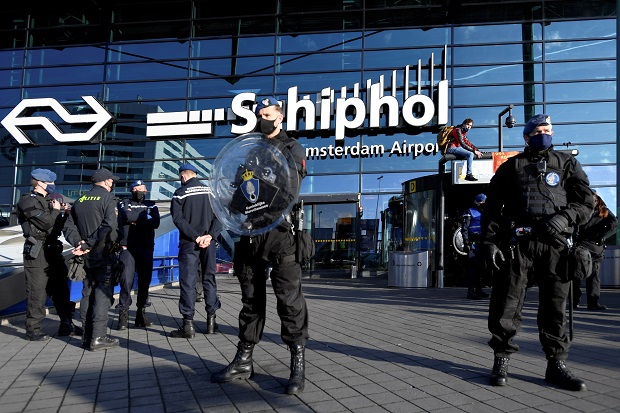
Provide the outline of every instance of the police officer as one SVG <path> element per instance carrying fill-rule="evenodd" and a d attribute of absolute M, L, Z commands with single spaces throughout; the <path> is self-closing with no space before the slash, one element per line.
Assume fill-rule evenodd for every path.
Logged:
<path fill-rule="evenodd" d="M 116 248 L 118 222 L 116 209 L 117 201 L 111 192 L 114 185 L 114 181 L 120 179 L 107 169 L 102 168 L 95 171 L 91 179 L 94 187 L 88 192 L 75 201 L 63 232 L 67 241 L 74 246 L 73 255 L 83 256 L 86 273 L 86 278 L 83 282 L 82 298 L 80 304 L 82 323 L 84 330 L 82 347 L 91 351 L 111 349 L 119 345 L 119 339 L 113 339 L 107 335 L 108 313 L 114 299 L 113 294 L 115 281 L 113 272 L 114 256 Z"/>
<path fill-rule="evenodd" d="M 277 301 L 278 314 L 281 321 L 281 335 L 283 342 L 287 344 L 291 353 L 290 375 L 286 390 L 287 394 L 296 394 L 303 391 L 305 382 L 305 345 L 308 338 L 308 313 L 305 299 L 302 292 L 301 279 L 302 274 L 300 263 L 296 261 L 296 239 L 290 223 L 286 222 L 267 233 L 252 237 L 243 236 L 235 246 L 234 259 L 234 271 L 240 282 L 243 306 L 239 315 L 239 341 L 234 359 L 227 367 L 212 376 L 212 381 L 220 383 L 253 377 L 252 353 L 255 345 L 261 340 L 265 324 L 266 312 L 266 273 L 270 261 L 273 267 L 270 276 Z M 269 138 L 277 141 L 285 146 L 291 153 L 295 161 L 295 165 L 290 165 L 297 170 L 296 182 L 300 185 L 301 181 L 306 175 L 305 152 L 303 148 L 296 140 L 289 137 L 282 129 L 283 115 L 281 106 L 275 98 L 269 97 L 258 103 L 255 110 L 258 117 L 260 131 Z M 295 196 L 299 194 L 298 186 Z"/>
<path fill-rule="evenodd" d="M 197 179 L 198 170 L 192 164 L 184 164 L 178 169 L 182 185 L 173 195 L 171 202 L 171 213 L 174 224 L 179 230 L 179 276 L 180 292 L 179 309 L 183 319 L 183 325 L 177 330 L 171 332 L 170 336 L 176 338 L 193 338 L 195 334 L 193 319 L 195 313 L 196 293 L 196 279 L 200 272 L 203 276 L 203 286 L 207 318 L 207 334 L 212 334 L 217 331 L 216 312 L 222 306 L 217 293 L 216 274 L 216 240 L 222 229 L 222 225 L 215 215 L 211 207 L 209 196 L 212 189 Z"/>
<path fill-rule="evenodd" d="M 132 302 L 131 294 L 136 272 L 138 276 L 137 312 L 135 320 L 135 327 L 148 327 L 152 325 L 145 315 L 145 307 L 148 300 L 149 287 L 152 279 L 155 230 L 160 226 L 160 215 L 157 207 L 153 201 L 145 200 L 147 189 L 143 180 L 136 180 L 130 186 L 132 199 L 124 199 L 118 204 L 119 232 L 119 242 L 123 250 L 120 257 L 123 264 L 123 270 L 120 280 L 120 287 L 119 303 L 116 307 L 119 311 L 118 330 L 126 330 L 128 322 L 128 311 Z"/>
<path fill-rule="evenodd" d="M 608 308 L 599 302 L 600 296 L 600 264 L 604 258 L 606 245 L 605 244 L 606 239 L 615 234 L 618 220 L 614 214 L 609 210 L 601 197 L 595 193 L 594 211 L 589 221 L 583 226 L 579 228 L 578 235 L 576 243 L 589 251 L 592 258 L 592 274 L 585 279 L 586 286 L 587 308 L 589 310 L 598 311 L 605 310 Z M 581 280 L 573 280 L 573 304 L 574 308 L 578 308 L 582 293 L 581 288 Z"/>
<path fill-rule="evenodd" d="M 477 300 L 489 297 L 482 287 L 482 278 L 483 268 L 482 264 L 481 241 L 482 230 L 481 227 L 482 209 L 486 199 L 486 195 L 482 193 L 476 195 L 473 206 L 465 211 L 462 215 L 461 230 L 464 245 L 464 249 L 468 254 L 466 271 L 468 288 L 467 299 Z"/>
<path fill-rule="evenodd" d="M 539 291 L 538 326 L 540 339 L 547 361 L 545 380 L 564 389 L 577 391 L 586 389 L 586 384 L 567 369 L 566 364 L 570 343 L 565 332 L 565 307 L 573 272 L 567 266 L 570 238 L 574 228 L 587 222 L 593 210 L 593 196 L 588 179 L 579 162 L 569 154 L 555 151 L 552 145 L 552 125 L 548 115 L 535 115 L 524 127 L 523 134 L 526 145 L 524 152 L 510 158 L 498 168 L 488 187 L 488 195 L 483 216 L 484 246 L 488 264 L 495 271 L 489 311 L 488 326 L 492 336 L 489 343 L 494 352 L 495 358 L 490 380 L 493 386 L 506 386 L 509 358 L 520 348 L 513 341 L 521 326 L 522 309 L 527 289 L 537 283 Z"/>
<path fill-rule="evenodd" d="M 23 254 L 27 301 L 26 312 L 26 333 L 29 340 L 36 341 L 44 341 L 51 338 L 41 330 L 41 323 L 45 316 L 45 305 L 49 294 L 60 318 L 59 336 L 81 335 L 81 329 L 73 325 L 72 319 L 75 303 L 71 302 L 67 267 L 62 254 L 63 250 L 62 243 L 58 240 L 64 223 L 64 208 L 58 200 L 49 198 L 54 193 L 56 174 L 50 170 L 37 168 L 31 172 L 32 191 L 21 198 L 17 205 L 18 219 L 26 239 Z"/>

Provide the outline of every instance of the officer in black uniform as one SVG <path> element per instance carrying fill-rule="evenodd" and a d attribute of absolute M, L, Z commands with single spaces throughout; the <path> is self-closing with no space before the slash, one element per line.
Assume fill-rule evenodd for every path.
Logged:
<path fill-rule="evenodd" d="M 147 189 L 143 180 L 137 180 L 130 185 L 132 199 L 124 199 L 118 204 L 119 232 L 119 242 L 123 250 L 120 257 L 123 264 L 123 270 L 120 280 L 120 287 L 119 303 L 116 307 L 119 311 L 118 330 L 126 330 L 128 322 L 128 311 L 132 302 L 131 294 L 136 272 L 138 276 L 137 312 L 135 320 L 135 327 L 148 327 L 152 325 L 145 315 L 145 307 L 148 300 L 149 287 L 152 279 L 155 230 L 160 226 L 160 215 L 157 207 L 153 201 L 145 200 Z"/>
<path fill-rule="evenodd" d="M 118 222 L 116 208 L 117 200 L 111 192 L 114 185 L 114 181 L 120 179 L 107 169 L 101 168 L 94 173 L 91 179 L 94 185 L 90 191 L 75 201 L 63 232 L 67 241 L 75 247 L 72 251 L 74 255 L 83 256 L 86 273 L 86 278 L 83 282 L 82 298 L 80 304 L 82 323 L 84 330 L 82 347 L 94 351 L 109 349 L 119 346 L 119 339 L 113 339 L 107 335 L 108 312 L 114 300 L 113 295 L 115 281 L 113 272 L 114 258 L 116 247 Z"/>
<path fill-rule="evenodd" d="M 81 335 L 81 329 L 73 325 L 72 318 L 76 303 L 70 302 L 70 290 L 68 277 L 68 270 L 62 254 L 63 248 L 62 243 L 58 240 L 64 223 L 64 208 L 57 199 L 50 199 L 50 194 L 54 194 L 56 174 L 50 170 L 37 168 L 31 172 L 32 192 L 22 197 L 17 205 L 19 221 L 26 239 L 23 254 L 27 301 L 26 312 L 26 333 L 29 340 L 36 341 L 44 341 L 51 338 L 41 330 L 41 323 L 45 317 L 45 306 L 48 294 L 50 296 L 60 319 L 59 336 Z"/>
<path fill-rule="evenodd" d="M 537 320 L 540 340 L 547 359 L 545 380 L 564 389 L 577 391 L 586 389 L 586 384 L 567 369 L 566 364 L 570 343 L 565 332 L 565 307 L 573 272 L 567 265 L 573 228 L 587 222 L 593 210 L 594 200 L 588 179 L 579 162 L 569 154 L 555 151 L 552 145 L 552 126 L 548 115 L 536 115 L 524 126 L 523 135 L 527 145 L 524 152 L 510 158 L 498 168 L 488 187 L 483 224 L 485 253 L 489 267 L 495 269 L 488 321 L 488 326 L 492 336 L 489 344 L 495 355 L 490 381 L 493 386 L 506 386 L 509 358 L 520 348 L 513 341 L 521 326 L 523 306 L 527 289 L 537 283 L 539 291 L 539 304 Z"/>
<path fill-rule="evenodd" d="M 174 192 L 171 202 L 171 213 L 174 224 L 179 230 L 179 276 L 180 292 L 179 309 L 183 319 L 183 325 L 177 330 L 171 332 L 170 336 L 176 338 L 193 338 L 195 334 L 193 319 L 195 313 L 196 293 L 196 279 L 199 274 L 199 265 L 203 278 L 203 287 L 207 317 L 207 329 L 206 334 L 212 334 L 217 331 L 216 312 L 222 306 L 217 293 L 216 274 L 216 240 L 222 229 L 222 225 L 212 210 L 209 195 L 211 188 L 200 181 L 196 178 L 198 171 L 192 164 L 182 164 L 179 170 L 182 186 Z"/>
<path fill-rule="evenodd" d="M 239 316 L 239 341 L 234 359 L 226 368 L 212 376 L 212 381 L 220 383 L 253 377 L 252 353 L 255 345 L 260 342 L 265 324 L 266 312 L 266 272 L 270 262 L 273 266 L 270 276 L 277 301 L 277 308 L 281 323 L 281 339 L 288 345 L 291 355 L 291 372 L 286 390 L 288 394 L 296 394 L 303 391 L 305 382 L 305 345 L 308 338 L 308 313 L 305 299 L 302 292 L 301 278 L 302 274 L 300 263 L 296 261 L 296 239 L 290 222 L 284 221 L 281 225 L 265 234 L 251 237 L 243 236 L 235 246 L 234 259 L 234 272 L 240 282 L 243 306 Z M 298 185 L 295 197 L 299 194 L 299 187 L 306 174 L 306 160 L 304 148 L 295 140 L 289 137 L 282 129 L 283 115 L 281 106 L 275 98 L 269 97 L 258 103 L 255 110 L 258 117 L 260 131 L 269 138 L 276 140 L 290 151 L 296 163 L 289 166 L 297 171 L 295 181 Z"/>
<path fill-rule="evenodd" d="M 482 288 L 483 260 L 481 242 L 482 231 L 481 224 L 483 206 L 486 200 L 486 195 L 483 193 L 476 195 L 473 206 L 462 213 L 461 232 L 463 238 L 464 250 L 468 254 L 467 263 L 466 274 L 468 290 L 467 295 L 467 299 L 477 300 L 490 297 Z"/>

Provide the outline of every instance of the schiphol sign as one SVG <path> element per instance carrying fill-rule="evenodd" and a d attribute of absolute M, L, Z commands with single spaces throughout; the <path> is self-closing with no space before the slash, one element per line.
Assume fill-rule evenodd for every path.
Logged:
<path fill-rule="evenodd" d="M 291 132 L 335 136 L 335 144 L 317 148 L 306 148 L 308 158 L 320 158 L 348 156 L 382 156 L 386 151 L 395 155 L 417 155 L 437 153 L 436 142 L 420 143 L 394 142 L 387 150 L 385 145 L 344 145 L 345 137 L 353 135 L 366 124 L 370 133 L 377 133 L 388 128 L 392 130 L 427 127 L 448 124 L 448 85 L 446 65 L 447 46 L 443 47 L 441 68 L 442 79 L 435 83 L 434 76 L 435 71 L 434 54 L 430 56 L 429 63 L 423 67 L 421 61 L 417 61 L 417 67 L 405 66 L 400 101 L 398 96 L 397 71 L 392 72 L 391 84 L 386 88 L 384 75 L 375 84 L 369 78 L 363 91 L 357 83 L 350 92 L 343 86 L 338 93 L 333 88 L 325 88 L 316 97 L 314 102 L 306 95 L 299 98 L 297 86 L 288 89 L 286 101 L 281 103 L 285 111 L 285 130 Z M 25 99 L 0 122 L 20 144 L 33 144 L 32 140 L 21 130 L 23 126 L 43 126 L 58 142 L 87 142 L 94 138 L 114 119 L 93 96 L 83 96 L 84 101 L 92 108 L 93 114 L 72 114 L 53 98 Z M 241 92 L 234 97 L 229 108 L 223 108 L 178 112 L 157 112 L 147 114 L 146 136 L 154 139 L 200 135 L 205 136 L 214 135 L 214 124 L 230 124 L 230 134 L 239 135 L 255 131 L 257 119 L 253 111 L 257 96 L 254 92 Z M 51 107 L 67 124 L 93 124 L 85 133 L 64 133 L 50 120 L 41 116 L 24 116 L 35 108 Z M 423 69 L 429 75 L 424 82 L 422 78 Z M 304 130 L 300 130 L 302 119 L 305 125 Z M 385 115 L 384 126 L 380 119 Z"/>

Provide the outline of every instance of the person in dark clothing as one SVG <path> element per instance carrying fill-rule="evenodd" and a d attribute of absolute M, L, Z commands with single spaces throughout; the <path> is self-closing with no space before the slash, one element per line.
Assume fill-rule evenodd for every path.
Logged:
<path fill-rule="evenodd" d="M 117 201 L 112 192 L 114 181 L 120 179 L 107 169 L 102 168 L 95 171 L 92 177 L 93 187 L 90 191 L 75 201 L 63 232 L 68 243 L 74 246 L 72 253 L 78 256 L 83 256 L 86 278 L 83 282 L 82 297 L 80 304 L 82 323 L 84 331 L 82 343 L 82 347 L 94 351 L 110 349 L 119 346 L 119 339 L 113 339 L 107 335 L 108 312 L 114 300 L 113 296 L 115 279 L 113 274 L 114 254 L 116 247 L 118 222 L 116 209 Z"/>
<path fill-rule="evenodd" d="M 17 205 L 18 218 L 25 238 L 23 257 L 26 286 L 26 335 L 30 341 L 45 341 L 51 338 L 41 330 L 41 324 L 45 316 L 45 306 L 48 295 L 50 296 L 60 320 L 58 336 L 81 335 L 81 329 L 73 324 L 72 319 L 76 304 L 71 301 L 67 267 L 64 260 L 62 242 L 58 240 L 65 220 L 64 208 L 59 201 L 49 196 L 54 193 L 56 174 L 50 170 L 37 168 L 31 172 L 32 192 L 22 197 Z"/>
<path fill-rule="evenodd" d="M 523 306 L 527 289 L 537 283 L 539 294 L 539 303 L 537 319 L 540 340 L 547 359 L 545 380 L 564 389 L 576 391 L 587 389 L 585 382 L 572 374 L 566 366 L 570 343 L 565 331 L 566 303 L 573 272 L 567 267 L 570 239 L 574 228 L 587 222 L 592 212 L 594 201 L 588 179 L 579 162 L 571 155 L 553 150 L 552 142 L 552 126 L 548 115 L 535 115 L 526 125 L 522 134 L 527 145 L 524 152 L 510 158 L 498 168 L 489 185 L 482 222 L 485 253 L 488 266 L 495 270 L 489 309 L 488 326 L 492 336 L 489 342 L 495 356 L 490 381 L 493 386 L 507 385 L 509 358 L 520 349 L 513 341 L 521 326 Z"/>
<path fill-rule="evenodd" d="M 599 303 L 600 295 L 600 264 L 604 258 L 605 244 L 605 240 L 615 233 L 618 221 L 616 217 L 607 207 L 605 203 L 599 195 L 595 193 L 594 211 L 589 221 L 579 229 L 578 233 L 577 244 L 583 246 L 590 252 L 592 259 L 592 274 L 585 279 L 586 286 L 587 310 L 607 310 L 606 306 Z M 581 280 L 573 280 L 573 304 L 576 309 L 579 305 L 580 299 L 582 295 L 581 286 Z"/>
<path fill-rule="evenodd" d="M 152 325 L 145 314 L 145 307 L 148 300 L 149 287 L 152 279 L 153 265 L 153 257 L 155 241 L 155 230 L 160 226 L 160 216 L 158 208 L 153 201 L 145 200 L 147 189 L 143 180 L 137 180 L 130 185 L 132 198 L 122 200 L 118 205 L 119 231 L 119 242 L 123 250 L 120 257 L 123 264 L 123 270 L 120 280 L 119 304 L 115 307 L 119 310 L 118 330 L 123 330 L 127 328 L 128 322 L 128 311 L 132 302 L 131 294 L 136 272 L 138 278 L 137 311 L 135 321 L 135 327 L 148 327 Z"/>
<path fill-rule="evenodd" d="M 222 306 L 217 293 L 216 274 L 216 240 L 222 229 L 222 225 L 212 210 L 209 195 L 211 188 L 197 179 L 198 170 L 192 164 L 183 164 L 179 169 L 182 186 L 174 192 L 171 203 L 171 211 L 173 222 L 179 230 L 179 276 L 180 292 L 179 309 L 183 319 L 183 325 L 177 330 L 171 332 L 170 336 L 176 338 L 193 338 L 195 334 L 193 319 L 195 313 L 196 293 L 196 279 L 201 272 L 203 278 L 203 287 L 205 303 L 207 314 L 207 329 L 206 334 L 212 334 L 217 331 L 216 312 Z"/>
<path fill-rule="evenodd" d="M 305 345 L 308 338 L 308 313 L 301 283 L 301 267 L 295 256 L 297 246 L 291 223 L 284 220 L 280 225 L 268 232 L 257 236 L 244 236 L 236 243 L 233 261 L 234 272 L 240 283 L 243 307 L 239 315 L 239 341 L 234 359 L 227 367 L 212 376 L 212 381 L 219 383 L 251 378 L 254 372 L 252 358 L 254 346 L 261 341 L 266 319 L 266 290 L 267 270 L 271 262 L 272 268 L 270 276 L 277 303 L 277 311 L 281 321 L 281 338 L 288 346 L 291 354 L 290 375 L 286 390 L 287 394 L 296 394 L 303 391 L 305 383 Z M 306 176 L 306 160 L 304 148 L 295 140 L 287 136 L 281 127 L 284 116 L 281 107 L 275 98 L 270 97 L 260 101 L 256 107 L 260 131 L 269 138 L 281 143 L 292 155 L 295 164 L 288 167 L 297 172 L 294 176 L 295 186 L 295 200 L 298 196 L 302 178 Z"/>
<path fill-rule="evenodd" d="M 472 167 L 474 156 L 480 159 L 483 155 L 469 140 L 466 136 L 469 131 L 473 126 L 473 119 L 467 118 L 462 123 L 462 124 L 454 128 L 450 133 L 450 143 L 445 152 L 458 156 L 457 157 L 466 159 L 466 173 L 465 180 L 471 181 L 475 181 L 479 180 L 472 175 Z"/>
<path fill-rule="evenodd" d="M 482 278 L 484 272 L 483 265 L 483 257 L 481 243 L 482 231 L 481 224 L 482 212 L 483 206 L 486 200 L 486 195 L 482 193 L 475 196 L 474 205 L 462 214 L 461 231 L 463 239 L 464 251 L 468 253 L 466 271 L 468 288 L 467 299 L 477 300 L 489 297 L 482 287 L 483 283 Z"/>

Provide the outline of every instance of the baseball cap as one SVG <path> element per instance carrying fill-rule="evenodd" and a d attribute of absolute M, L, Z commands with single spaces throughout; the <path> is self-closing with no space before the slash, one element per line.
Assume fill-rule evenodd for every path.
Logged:
<path fill-rule="evenodd" d="M 139 179 L 130 184 L 129 189 L 132 190 L 133 190 L 134 187 L 142 185 L 146 185 L 147 184 L 143 181 Z"/>
<path fill-rule="evenodd" d="M 31 172 L 31 177 L 34 179 L 38 181 L 49 182 L 54 182 L 56 179 L 56 174 L 50 170 L 46 169 L 39 168 L 35 169 Z"/>
<path fill-rule="evenodd" d="M 531 118 L 525 126 L 523 130 L 523 135 L 528 135 L 537 127 L 541 125 L 551 125 L 550 116 L 543 114 L 538 114 Z"/>
<path fill-rule="evenodd" d="M 198 172 L 197 168 L 192 165 L 188 163 L 184 163 L 186 164 L 182 164 L 179 168 L 179 172 L 185 171 L 188 170 L 193 172 L 197 174 Z"/>
<path fill-rule="evenodd" d="M 482 203 L 486 201 L 487 196 L 485 194 L 481 193 L 481 194 L 476 195 L 475 200 L 475 202 L 480 203 Z"/>
<path fill-rule="evenodd" d="M 91 181 L 95 183 L 104 181 L 108 179 L 112 179 L 112 180 L 116 181 L 120 179 L 119 177 L 112 174 L 112 172 L 105 168 L 102 168 L 97 170 L 92 174 Z"/>
<path fill-rule="evenodd" d="M 255 114 L 257 114 L 258 116 L 259 111 L 264 108 L 270 106 L 281 106 L 275 97 L 266 97 L 259 101 L 256 106 L 255 110 Z"/>

